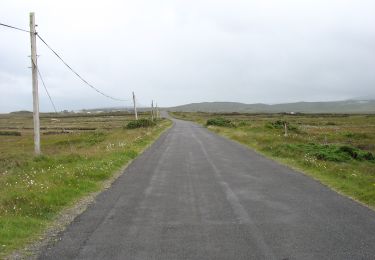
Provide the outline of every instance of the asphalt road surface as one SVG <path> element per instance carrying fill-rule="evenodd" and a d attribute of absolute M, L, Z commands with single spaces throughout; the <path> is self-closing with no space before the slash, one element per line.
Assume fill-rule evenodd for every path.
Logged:
<path fill-rule="evenodd" d="M 131 164 L 109 189 L 98 196 L 95 202 L 62 233 L 58 242 L 43 249 L 40 259 L 303 259 L 375 259 L 375 212 L 330 190 L 312 179 L 263 157 L 241 145 L 220 137 L 193 123 L 176 120 L 174 127 L 167 132 L 149 149 Z"/>

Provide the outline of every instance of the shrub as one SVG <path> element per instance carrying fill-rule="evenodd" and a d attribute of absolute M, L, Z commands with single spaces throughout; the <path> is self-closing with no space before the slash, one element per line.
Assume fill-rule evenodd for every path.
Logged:
<path fill-rule="evenodd" d="M 345 153 L 349 155 L 353 158 L 356 159 L 358 156 L 358 149 L 355 148 L 350 146 L 341 146 L 339 149 L 339 151 Z"/>
<path fill-rule="evenodd" d="M 146 119 L 143 118 L 143 119 L 129 121 L 125 128 L 129 129 L 133 129 L 145 127 L 151 127 L 156 125 L 157 124 L 153 121 L 149 119 Z"/>
<path fill-rule="evenodd" d="M 360 159 L 371 161 L 374 161 L 375 159 L 374 155 L 370 152 L 362 152 L 360 155 Z"/>
<path fill-rule="evenodd" d="M 349 155 L 354 159 L 361 160 L 367 160 L 371 161 L 375 159 L 372 153 L 367 151 L 361 150 L 357 148 L 350 146 L 342 146 L 339 148 L 341 152 L 347 153 Z"/>
<path fill-rule="evenodd" d="M 295 126 L 290 124 L 289 122 L 281 120 L 276 120 L 278 121 L 271 122 L 267 122 L 265 126 L 266 128 L 273 129 L 284 129 L 284 124 L 286 123 L 289 131 L 293 131 L 298 132 L 298 128 Z"/>
<path fill-rule="evenodd" d="M 320 160 L 328 161 L 341 162 L 347 161 L 351 159 L 351 157 L 347 154 L 343 152 L 339 152 L 341 151 L 335 147 L 325 146 L 327 147 L 320 147 L 314 154 L 317 159 Z"/>
<path fill-rule="evenodd" d="M 365 133 L 360 133 L 346 132 L 348 133 L 344 133 L 344 136 L 349 138 L 356 139 L 364 139 L 370 137 Z"/>
<path fill-rule="evenodd" d="M 105 133 L 100 131 L 95 131 L 97 132 L 90 133 L 85 141 L 86 144 L 90 145 L 94 145 L 99 143 L 105 140 L 106 135 Z"/>
<path fill-rule="evenodd" d="M 352 159 L 360 161 L 366 160 L 367 161 L 375 161 L 374 155 L 370 152 L 359 149 L 355 147 L 349 146 L 328 145 L 324 145 L 312 143 L 306 144 L 285 144 L 282 149 L 284 153 L 288 154 L 290 150 L 312 155 L 317 159 L 320 160 L 338 162 L 344 162 L 352 160 Z"/>
<path fill-rule="evenodd" d="M 0 135 L 7 136 L 21 136 L 21 133 L 17 131 L 0 131 Z"/>
<path fill-rule="evenodd" d="M 267 122 L 265 126 L 268 128 L 273 129 L 280 129 L 284 128 L 284 123 L 288 123 L 286 121 L 278 120 L 277 121 L 271 122 Z"/>
<path fill-rule="evenodd" d="M 229 127 L 235 127 L 234 123 L 231 122 L 231 120 L 220 117 L 215 118 L 209 119 L 208 119 L 206 123 L 207 126 L 212 125 L 216 126 Z"/>
<path fill-rule="evenodd" d="M 372 153 L 370 152 L 364 151 L 354 147 L 350 146 L 345 146 L 326 145 L 321 147 L 320 146 L 319 151 L 315 152 L 317 159 L 331 161 L 336 161 L 340 162 L 347 161 L 351 159 L 360 160 L 364 160 L 373 161 L 374 157 Z"/>
<path fill-rule="evenodd" d="M 250 122 L 249 122 L 245 120 L 242 120 L 238 122 L 237 126 L 242 127 L 242 126 L 246 126 L 250 125 Z"/>

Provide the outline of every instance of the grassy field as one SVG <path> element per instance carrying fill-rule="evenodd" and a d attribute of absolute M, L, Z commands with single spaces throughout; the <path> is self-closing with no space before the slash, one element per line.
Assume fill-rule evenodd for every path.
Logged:
<path fill-rule="evenodd" d="M 314 114 L 310 115 L 264 114 L 221 114 L 176 112 L 170 114 L 177 118 L 194 121 L 207 126 L 210 130 L 246 145 L 269 157 L 298 170 L 302 171 L 337 191 L 353 198 L 375 209 L 375 115 L 326 115 Z M 288 123 L 288 135 L 284 137 L 284 122 Z"/>
<path fill-rule="evenodd" d="M 143 128 L 131 129 L 123 128 L 134 116 L 124 113 L 90 115 L 84 114 L 70 114 L 62 115 L 44 114 L 41 118 L 41 145 L 43 156 L 34 157 L 33 152 L 32 119 L 30 114 L 6 115 L 0 115 L 0 258 L 38 237 L 41 233 L 55 218 L 61 210 L 72 205 L 83 196 L 101 189 L 103 181 L 108 179 L 117 171 L 127 163 L 136 157 L 142 150 L 159 136 L 161 132 L 170 126 L 171 122 L 167 120 L 159 120 L 155 126 Z"/>

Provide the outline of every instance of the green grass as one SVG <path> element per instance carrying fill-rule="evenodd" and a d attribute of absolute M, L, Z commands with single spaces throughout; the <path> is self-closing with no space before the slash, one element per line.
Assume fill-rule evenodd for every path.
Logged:
<path fill-rule="evenodd" d="M 21 136 L 21 133 L 17 131 L 0 131 L 0 135 L 7 136 Z"/>
<path fill-rule="evenodd" d="M 127 123 L 125 127 L 128 129 L 132 129 L 146 127 L 150 127 L 155 125 L 156 123 L 156 122 L 150 119 L 144 118 L 143 119 L 135 120 L 133 120 Z"/>
<path fill-rule="evenodd" d="M 214 126 L 231 127 L 235 127 L 235 125 L 230 121 L 232 120 L 221 117 L 217 117 L 209 119 L 208 119 L 206 123 L 207 126 Z"/>
<path fill-rule="evenodd" d="M 42 118 L 43 132 L 49 132 L 53 129 L 60 129 L 66 126 L 75 127 L 76 130 L 65 133 L 48 134 L 41 137 L 43 155 L 36 157 L 33 154 L 32 132 L 26 127 L 31 121 L 30 117 L 21 118 L 5 116 L 0 118 L 0 129 L 12 127 L 22 131 L 22 136 L 0 136 L 0 209 L 0 258 L 21 247 L 27 243 L 38 238 L 42 232 L 55 218 L 61 210 L 72 205 L 81 197 L 101 189 L 103 182 L 111 177 L 118 170 L 133 159 L 160 135 L 160 133 L 171 125 L 171 121 L 163 120 L 159 121 L 154 126 L 137 129 L 124 129 L 123 125 L 132 120 L 130 115 L 123 114 L 114 116 L 101 116 L 59 117 L 59 121 Z M 94 128 L 97 130 L 81 130 Z"/>
<path fill-rule="evenodd" d="M 206 126 L 212 131 L 250 147 L 267 156 L 309 175 L 337 191 L 353 198 L 365 204 L 374 209 L 375 205 L 375 115 L 342 115 L 328 114 L 298 115 L 276 114 L 250 114 L 228 113 L 224 114 L 204 113 L 192 113 L 174 112 L 174 116 L 181 119 L 194 121 L 204 125 L 211 119 L 219 117 L 226 118 L 237 127 Z M 288 135 L 284 137 L 284 121 L 288 126 Z"/>

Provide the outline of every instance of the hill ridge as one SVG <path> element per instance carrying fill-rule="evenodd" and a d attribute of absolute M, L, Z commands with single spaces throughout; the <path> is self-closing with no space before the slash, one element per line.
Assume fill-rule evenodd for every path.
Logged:
<path fill-rule="evenodd" d="M 312 102 L 302 101 L 290 103 L 269 104 L 259 103 L 249 104 L 238 102 L 223 101 L 217 102 L 208 102 L 192 103 L 184 105 L 166 108 L 170 111 L 193 112 L 231 112 L 254 113 L 279 113 L 283 112 L 290 113 L 294 112 L 297 113 L 375 113 L 375 100 L 346 100 L 342 101 L 322 101 Z"/>

